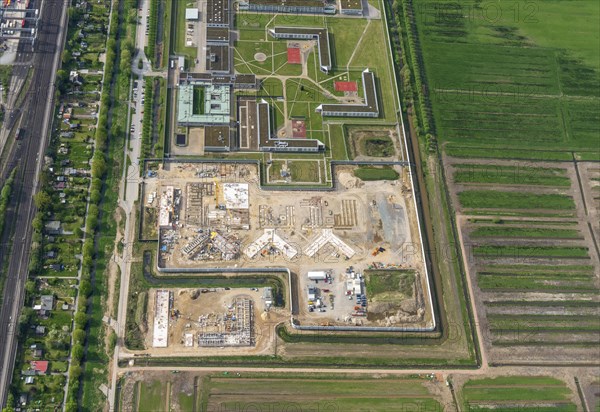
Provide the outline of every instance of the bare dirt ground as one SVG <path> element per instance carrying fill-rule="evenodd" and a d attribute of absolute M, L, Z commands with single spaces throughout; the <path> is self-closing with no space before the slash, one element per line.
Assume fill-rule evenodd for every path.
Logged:
<path fill-rule="evenodd" d="M 155 304 L 155 289 L 149 290 L 147 315 L 149 328 L 145 340 L 147 350 L 141 351 L 131 351 L 137 354 L 149 354 L 153 356 L 200 356 L 217 355 L 221 356 L 238 355 L 269 355 L 274 354 L 274 330 L 276 325 L 289 317 L 283 308 L 270 308 L 268 312 L 264 310 L 264 303 L 262 299 L 263 289 L 256 290 L 239 288 L 228 290 L 221 288 L 215 288 L 206 293 L 201 293 L 194 300 L 192 293 L 196 289 L 170 289 L 174 296 L 172 309 L 180 312 L 179 317 L 169 319 L 169 333 L 168 338 L 169 346 L 165 348 L 153 348 L 152 344 Z M 252 299 L 254 303 L 254 329 L 256 345 L 250 347 L 246 346 L 234 347 L 198 347 L 197 332 L 202 330 L 209 331 L 208 329 L 198 327 L 198 320 L 201 316 L 212 315 L 222 315 L 231 304 L 234 299 L 240 297 L 246 297 Z M 185 347 L 183 338 L 185 333 L 194 333 L 194 347 Z"/>
<path fill-rule="evenodd" d="M 295 191 L 292 198 L 289 192 L 261 189 L 257 182 L 257 169 L 251 165 L 197 164 L 173 164 L 158 172 L 158 179 L 148 179 L 147 193 L 156 191 L 160 196 L 168 185 L 181 190 L 176 222 L 180 227 L 163 232 L 162 239 L 166 239 L 167 249 L 160 251 L 161 261 L 167 268 L 230 267 L 251 268 L 274 267 L 289 268 L 297 277 L 300 300 L 299 320 L 303 324 L 348 325 L 354 306 L 346 298 L 346 268 L 353 266 L 356 273 L 362 273 L 367 269 L 414 269 L 417 277 L 415 296 L 416 312 L 424 312 L 416 317 L 408 317 L 400 314 L 385 316 L 385 321 L 372 323 L 369 317 L 360 320 L 362 324 L 372 326 L 399 326 L 426 327 L 431 325 L 433 317 L 430 305 L 428 280 L 425 274 L 420 236 L 412 194 L 410 177 L 405 168 L 398 168 L 402 178 L 396 181 L 364 182 L 354 177 L 352 167 L 336 167 L 339 184 L 334 192 Z M 331 288 L 334 301 L 342 304 L 328 305 L 326 312 L 308 312 L 306 292 L 310 284 L 305 273 L 311 270 L 330 270 L 336 282 Z M 203 248 L 192 256 L 182 252 L 200 233 L 210 233 L 212 237 L 215 230 L 239 245 L 240 257 L 225 261 L 220 255 Z M 248 183 L 248 210 L 224 212 L 217 207 L 223 202 L 222 186 L 229 182 Z M 252 244 L 268 230 L 273 230 L 297 253 L 293 258 L 275 249 L 262 247 L 261 253 L 247 254 Z M 328 229 L 351 249 L 351 256 L 342 248 L 328 242 L 312 256 L 306 251 Z M 189 207 L 187 187 L 190 182 L 196 182 L 215 189 L 202 197 L 202 206 Z M 195 218 L 201 213 L 210 223 L 189 223 L 188 215 Z M 223 215 L 222 220 L 209 220 L 213 210 Z M 232 216 L 238 212 L 242 223 L 234 223 Z M 380 247 L 382 252 L 372 252 Z M 151 206 L 159 206 L 156 200 Z"/>

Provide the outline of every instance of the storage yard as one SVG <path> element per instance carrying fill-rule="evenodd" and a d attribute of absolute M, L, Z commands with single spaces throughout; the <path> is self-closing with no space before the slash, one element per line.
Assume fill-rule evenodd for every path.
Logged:
<path fill-rule="evenodd" d="M 159 235 L 158 270 L 164 272 L 194 272 L 228 268 L 278 268 L 291 271 L 297 290 L 290 290 L 293 324 L 298 328 L 332 327 L 429 328 L 433 325 L 428 282 L 422 262 L 420 239 L 410 192 L 402 180 L 390 182 L 364 182 L 354 177 L 350 167 L 336 169 L 338 185 L 334 191 L 295 190 L 292 197 L 289 191 L 265 190 L 260 187 L 256 166 L 252 164 L 168 163 L 163 168 L 145 180 L 146 210 L 155 209 Z M 376 290 L 370 284 L 381 284 L 384 278 L 388 280 L 389 294 L 369 294 L 367 290 Z M 410 278 L 386 275 L 398 271 L 411 272 Z M 370 278 L 365 271 L 377 271 L 380 276 Z"/>

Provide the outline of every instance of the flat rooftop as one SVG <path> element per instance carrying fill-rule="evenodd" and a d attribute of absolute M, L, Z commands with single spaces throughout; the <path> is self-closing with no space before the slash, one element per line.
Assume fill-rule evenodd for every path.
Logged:
<path fill-rule="evenodd" d="M 276 38 L 303 39 L 307 40 L 312 39 L 317 40 L 320 69 L 327 71 L 331 70 L 332 65 L 331 60 L 329 38 L 327 28 L 315 28 L 293 27 L 276 27 L 268 30 L 271 35 Z"/>
<path fill-rule="evenodd" d="M 230 87 L 218 85 L 195 86 L 191 84 L 179 85 L 178 94 L 177 121 L 181 125 L 225 124 L 229 123 L 230 107 Z M 194 88 L 199 88 L 203 89 L 203 103 L 197 102 L 197 105 L 203 104 L 203 113 L 197 113 L 194 101 Z"/>
<path fill-rule="evenodd" d="M 219 72 L 229 72 L 230 68 L 230 49 L 228 45 L 208 45 L 206 48 L 206 57 L 207 61 L 206 67 L 208 71 Z"/>
<path fill-rule="evenodd" d="M 323 7 L 329 4 L 325 1 L 321 0 L 248 0 L 248 3 L 261 5 L 285 6 L 290 7 Z"/>
<path fill-rule="evenodd" d="M 362 1 L 360 0 L 340 0 L 341 9 L 344 10 L 344 9 L 355 10 L 362 10 Z"/>
<path fill-rule="evenodd" d="M 229 26 L 230 20 L 229 15 L 230 11 L 229 0 L 207 0 L 207 23 L 209 26 L 224 27 Z"/>
<path fill-rule="evenodd" d="M 379 112 L 374 74 L 367 69 L 362 73 L 363 89 L 365 104 L 323 104 L 317 107 L 317 112 L 321 112 L 323 115 L 338 116 L 353 116 L 353 114 L 363 115 L 364 114 L 372 114 L 376 117 L 379 113 Z"/>
<path fill-rule="evenodd" d="M 258 84 L 256 76 L 253 74 L 236 74 L 208 73 L 203 73 L 181 72 L 180 75 L 180 86 L 185 85 L 213 85 L 232 86 L 237 89 L 242 89 L 257 88 Z"/>
<path fill-rule="evenodd" d="M 302 139 L 272 138 L 271 127 L 270 106 L 265 100 L 257 101 L 252 98 L 241 98 L 238 100 L 239 120 L 239 130 L 240 148 L 244 149 L 266 151 L 288 151 L 292 150 L 301 151 L 304 149 L 307 151 L 315 151 L 324 150 L 323 143 L 315 139 Z"/>
<path fill-rule="evenodd" d="M 206 126 L 204 130 L 204 143 L 205 147 L 213 147 L 227 149 L 230 147 L 230 130 L 228 126 Z"/>
<path fill-rule="evenodd" d="M 224 27 L 207 27 L 206 32 L 206 39 L 208 43 L 215 42 L 229 42 L 230 35 L 229 34 L 229 29 Z"/>

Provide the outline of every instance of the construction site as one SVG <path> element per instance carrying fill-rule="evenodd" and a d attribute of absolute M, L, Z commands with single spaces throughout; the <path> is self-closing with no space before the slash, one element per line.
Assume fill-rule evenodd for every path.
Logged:
<path fill-rule="evenodd" d="M 290 290 L 293 325 L 300 328 L 322 327 L 429 328 L 433 325 L 430 291 L 422 256 L 419 231 L 412 196 L 404 169 L 398 181 L 362 181 L 353 175 L 351 166 L 336 168 L 336 189 L 326 191 L 296 190 L 266 190 L 261 187 L 256 164 L 224 163 L 167 163 L 145 181 L 145 209 L 155 208 L 156 222 L 145 222 L 158 226 L 158 270 L 167 273 L 224 271 L 229 270 L 246 271 L 263 268 L 289 270 L 299 290 Z M 228 337 L 207 335 L 201 346 L 224 345 Z M 376 287 L 385 276 L 391 290 L 385 295 Z M 397 272 L 410 272 L 412 276 L 387 276 Z M 384 274 L 375 278 L 366 275 L 374 272 Z"/>
<path fill-rule="evenodd" d="M 241 352 L 257 353 L 268 348 L 271 342 L 263 334 L 263 330 L 268 327 L 270 319 L 279 322 L 286 316 L 271 308 L 270 288 L 231 289 L 227 288 L 198 288 L 196 289 L 154 289 L 150 291 L 147 317 L 152 328 L 148 331 L 146 341 L 149 353 L 171 353 L 175 349 L 181 354 L 211 353 L 215 350 L 230 348 L 237 353 Z"/>

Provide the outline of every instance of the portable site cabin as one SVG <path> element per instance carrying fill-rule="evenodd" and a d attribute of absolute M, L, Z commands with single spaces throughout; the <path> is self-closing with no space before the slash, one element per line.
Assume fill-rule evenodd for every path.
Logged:
<path fill-rule="evenodd" d="M 324 271 L 308 271 L 307 274 L 309 280 L 326 280 L 327 278 L 327 273 Z"/>

